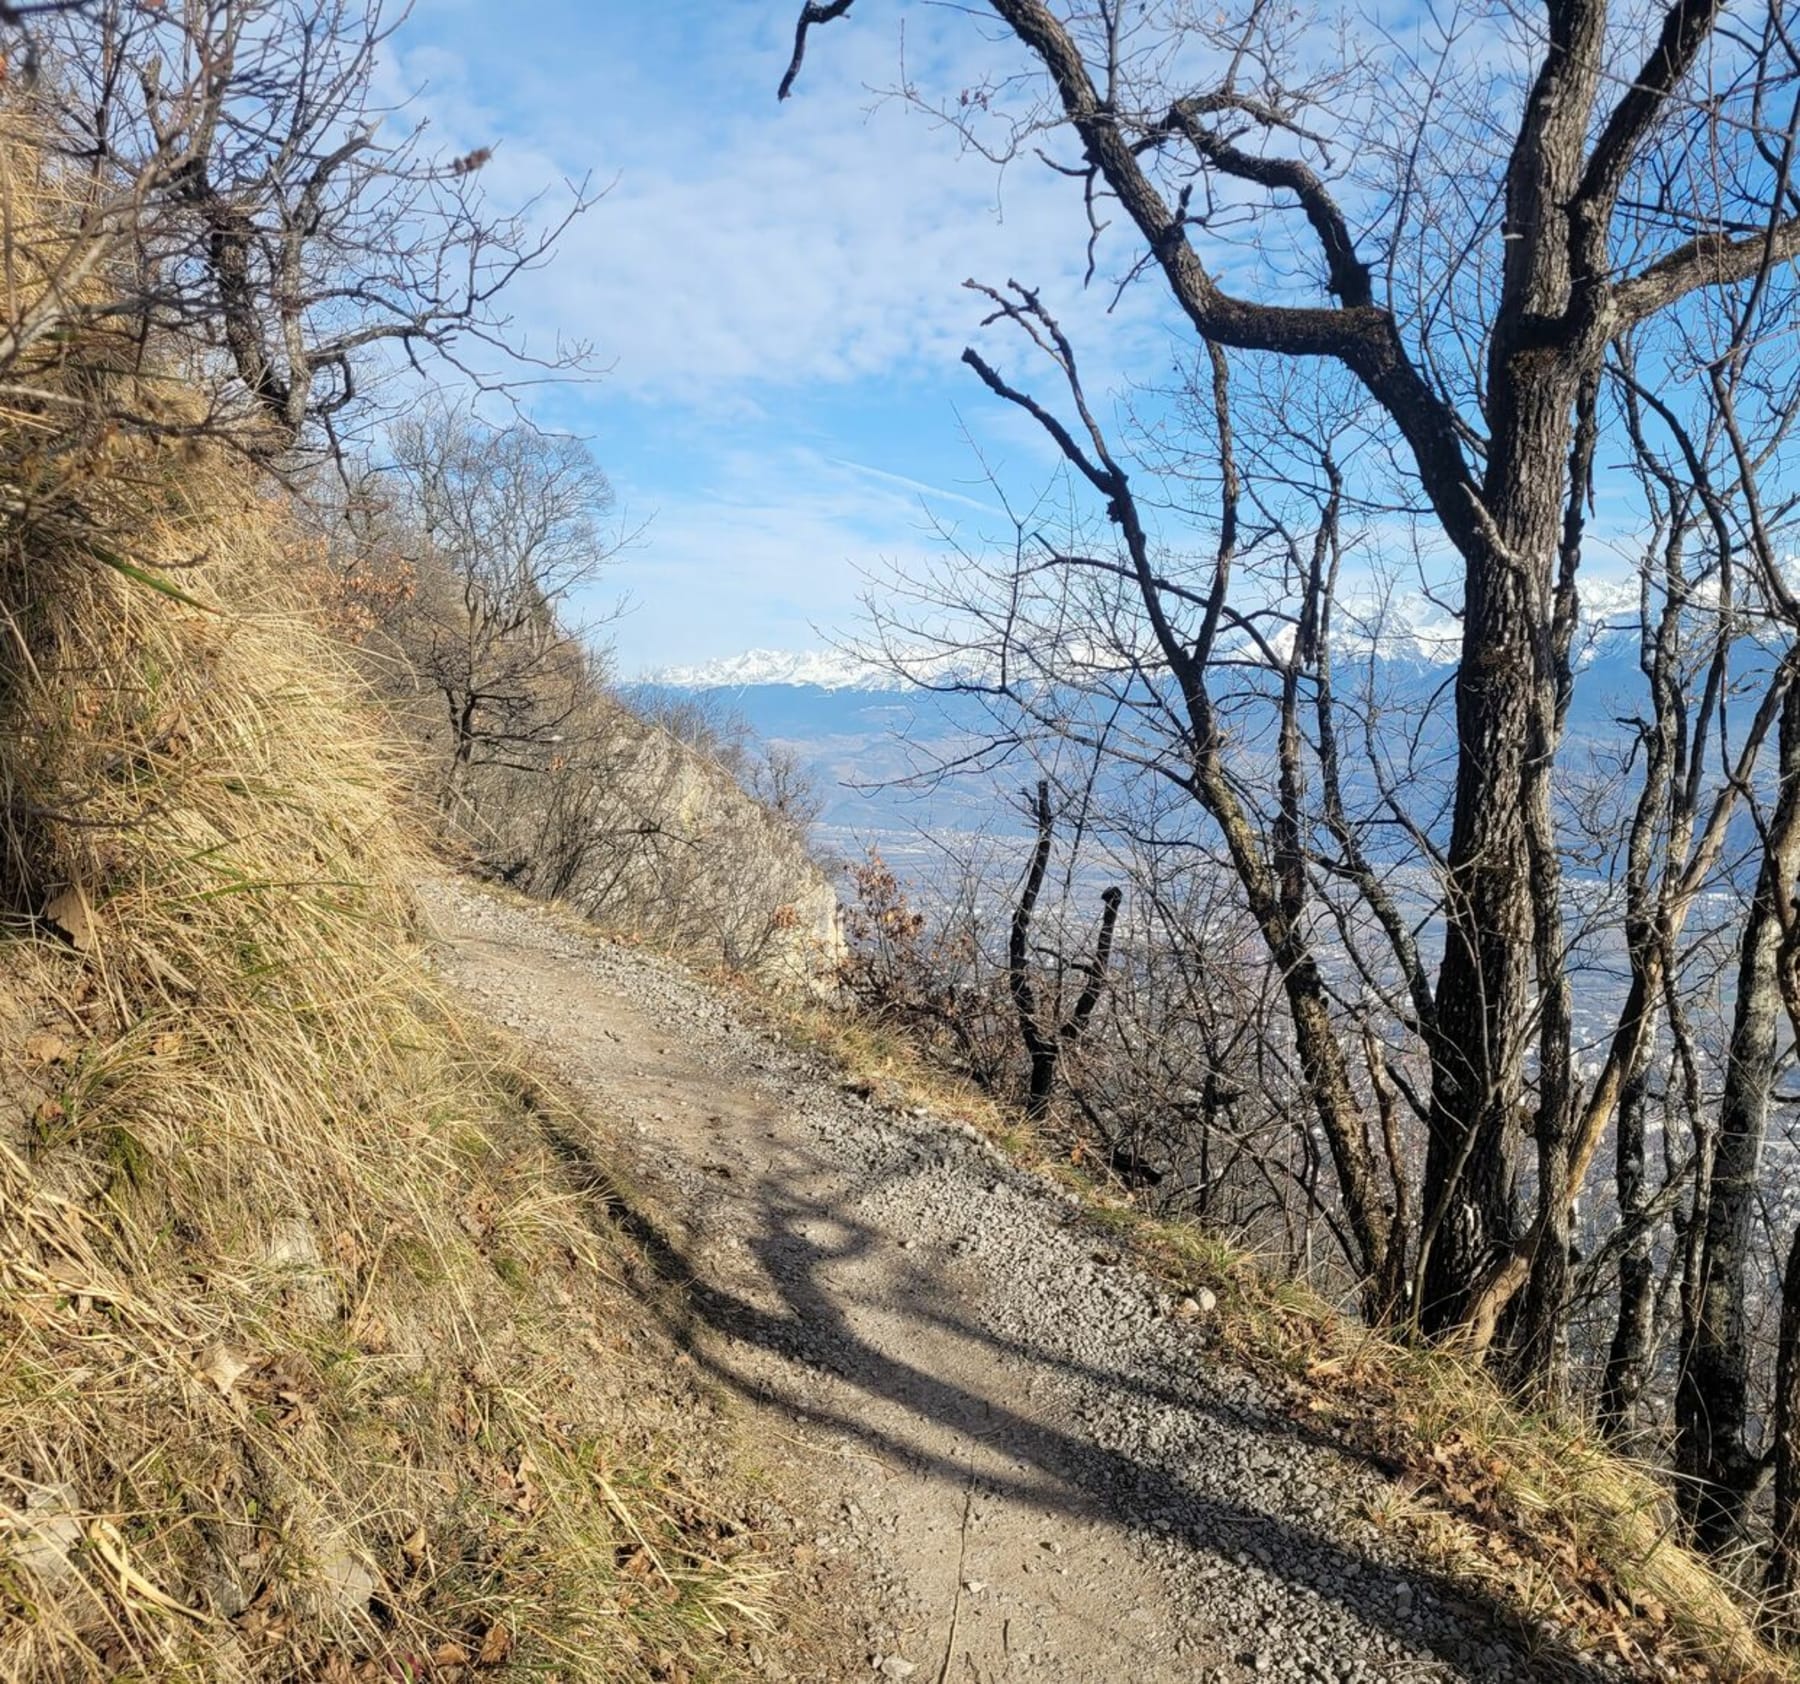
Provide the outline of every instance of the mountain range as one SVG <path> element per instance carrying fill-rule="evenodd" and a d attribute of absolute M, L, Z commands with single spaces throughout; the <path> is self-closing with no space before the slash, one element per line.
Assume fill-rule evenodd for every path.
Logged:
<path fill-rule="evenodd" d="M 646 697 L 699 700 L 746 725 L 761 741 L 792 752 L 811 772 L 823 804 L 816 834 L 827 850 L 857 858 L 873 843 L 892 856 L 930 850 L 945 831 L 1017 833 L 1017 792 L 1036 772 L 1024 754 L 944 779 L 929 774 L 992 733 L 993 717 L 988 702 L 949 687 L 933 691 L 910 685 L 887 667 L 838 649 L 801 651 L 754 650 L 703 665 L 663 669 L 631 688 Z M 1635 626 L 1609 602 L 1617 617 L 1585 623 L 1576 653 L 1581 672 L 1569 718 L 1567 756 L 1571 764 L 1594 753 L 1626 755 L 1647 704 Z M 1347 650 L 1341 672 L 1354 668 L 1395 721 L 1430 712 L 1432 753 L 1449 745 L 1448 688 L 1457 655 L 1456 620 L 1444 613 L 1434 621 L 1411 621 L 1400 635 L 1385 635 L 1370 664 L 1368 643 L 1354 659 Z M 956 667 L 946 658 L 931 677 L 952 680 Z"/>

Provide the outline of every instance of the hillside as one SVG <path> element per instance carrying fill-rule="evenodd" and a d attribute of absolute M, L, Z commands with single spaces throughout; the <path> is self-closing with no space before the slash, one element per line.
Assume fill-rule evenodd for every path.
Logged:
<path fill-rule="evenodd" d="M 183 571 L 180 600 L 13 532 L 5 593 L 19 638 L 9 646 L 3 742 L 9 804 L 0 1141 L 0 1481 L 0 1677 L 448 1678 L 482 1667 L 597 1679 L 730 1676 L 745 1670 L 743 1640 L 775 1619 L 768 1503 L 749 1482 L 734 1429 L 679 1363 L 648 1302 L 622 1285 L 628 1246 L 598 1214 L 596 1184 L 574 1187 L 509 1051 L 445 1002 L 420 968 L 410 883 L 426 859 L 345 666 L 278 582 L 291 551 L 279 504 L 249 493 L 234 469 L 148 455 L 132 507 L 145 557 L 177 555 L 200 538 L 229 559 Z"/>
<path fill-rule="evenodd" d="M 965 1652 L 983 1673 L 1078 1678 L 1294 1675 L 1384 1676 L 1419 1661 L 1467 1678 L 1600 1675 L 1579 1609 L 1548 1628 L 1512 1596 L 1475 1592 L 1389 1519 L 1406 1500 L 1354 1447 L 1309 1432 L 1281 1388 L 1062 1202 L 956 1124 L 859 1100 L 837 1077 L 668 968 L 458 888 L 429 889 L 435 935 L 419 927 L 412 884 L 432 876 L 393 755 L 345 662 L 283 579 L 304 533 L 230 464 L 143 450 L 120 498 L 147 564 L 207 545 L 223 559 L 182 568 L 179 595 L 16 532 L 8 597 L 23 638 L 6 684 L 11 836 L 4 1034 L 5 1597 L 0 1676 L 221 1678 L 845 1676 L 818 1607 L 841 1614 L 891 1678 Z M 1692 1652 L 1747 1653 L 1702 1575 L 1684 1589 L 1681 1621 L 1604 1628 L 1646 1677 Z M 445 997 L 423 963 L 441 940 L 474 1015 Z M 546 1084 L 481 1021 L 520 1029 L 552 1075 Z M 1668 1567 L 1635 1565 L 1669 1606 Z"/>
<path fill-rule="evenodd" d="M 811 1548 L 843 1574 L 873 1675 L 888 1678 L 1239 1680 L 1550 1679 L 1787 1677 L 1703 1567 L 1659 1537 L 1661 1503 L 1642 1476 L 1521 1419 L 1450 1364 L 1413 1369 L 1319 1306 L 1193 1244 L 1171 1252 L 1126 1210 L 1028 1164 L 969 1121 L 969 1097 L 912 1089 L 905 1063 L 847 1065 L 796 1040 L 796 1021 L 748 995 L 709 988 L 669 962 L 602 942 L 565 917 L 442 879 L 424 890 L 443 974 L 485 1014 L 519 1032 L 597 1121 L 569 1129 L 564 1150 L 578 1162 L 601 1140 L 631 1167 L 613 1216 L 640 1247 L 636 1281 L 662 1299 L 672 1336 L 761 1433 L 780 1438 L 785 1479 L 818 1493 L 828 1520 Z"/>
<path fill-rule="evenodd" d="M 1800 298 L 1800 45 L 1776 1 L 1429 15 L 1371 38 L 1361 11 L 1046 0 L 906 8 L 895 83 L 876 0 L 498 9 L 361 0 L 0 0 L 0 1684 L 843 1684 L 1663 1681 L 1800 1684 L 1800 587 L 1800 385 L 1787 354 Z M 811 634 L 882 657 L 745 655 L 631 684 L 632 586 L 648 587 L 641 663 Z M 977 479 L 928 439 L 955 418 Z"/>
<path fill-rule="evenodd" d="M 445 1000 L 424 972 L 410 886 L 428 871 L 344 666 L 277 582 L 290 536 L 278 502 L 243 496 L 233 472 L 187 461 L 135 510 L 142 532 L 230 534 L 230 562 L 183 572 L 181 601 L 116 572 L 30 555 L 30 666 L 10 677 L 15 839 L 6 1013 L 6 1615 L 0 1658 L 6 1677 L 445 1677 L 552 1672 L 578 1679 L 847 1675 L 830 1636 L 792 1633 L 818 1576 L 891 1678 L 962 1649 L 987 1670 L 1053 1677 L 1263 1675 L 1270 1667 L 1357 1654 L 1369 1679 L 1412 1654 L 1469 1677 L 1589 1675 L 1581 1628 L 1533 1629 L 1505 1598 L 1485 1607 L 1380 1520 L 1395 1500 L 1382 1476 L 1288 1423 L 1280 1390 L 1217 1352 L 1210 1330 L 960 1127 L 871 1107 L 672 971 L 458 890 L 431 890 L 450 969 L 487 1022 L 517 1025 L 590 1111 L 589 1122 Z M 836 1467 L 837 1512 L 815 1523 L 787 1516 Z M 1653 1671 L 1662 1640 L 1650 1626 L 1621 1641 Z M 85 793 L 79 824 L 52 802 Z"/>

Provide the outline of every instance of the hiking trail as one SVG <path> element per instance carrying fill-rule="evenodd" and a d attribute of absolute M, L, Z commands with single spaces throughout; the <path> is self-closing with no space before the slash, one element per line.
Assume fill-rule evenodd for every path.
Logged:
<path fill-rule="evenodd" d="M 705 1371 L 743 1400 L 750 1440 L 780 1443 L 780 1465 L 808 1484 L 821 1529 L 804 1551 L 839 1564 L 857 1602 L 848 1627 L 864 1641 L 857 1676 L 958 1684 L 1018 1679 L 1104 1684 L 1273 1679 L 1385 1684 L 1406 1680 L 1618 1679 L 1620 1670 L 1574 1656 L 1544 1632 L 1532 1654 L 1497 1612 L 1406 1557 L 1404 1543 L 1371 1519 L 1391 1489 L 1384 1475 L 1289 1417 L 1262 1383 L 1209 1350 L 1205 1322 L 1095 1238 L 1066 1196 L 1013 1166 L 967 1125 L 871 1103 L 814 1056 L 770 1037 L 735 1003 L 664 962 L 458 880 L 420 886 L 441 973 L 486 1019 L 511 1029 L 582 1103 L 599 1133 L 564 1150 L 624 1166 L 647 1206 L 617 1213 L 659 1277 L 686 1292 L 686 1347 Z M 769 1677 L 794 1678 L 789 1658 L 767 1657 Z"/>

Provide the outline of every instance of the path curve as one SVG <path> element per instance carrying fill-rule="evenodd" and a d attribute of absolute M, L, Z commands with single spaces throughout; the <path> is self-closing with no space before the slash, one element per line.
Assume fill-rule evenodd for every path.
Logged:
<path fill-rule="evenodd" d="M 1209 1354 L 1202 1329 L 1173 1316 L 1168 1296 L 1096 1242 L 1061 1195 L 1004 1163 L 974 1131 L 927 1115 L 893 1113 L 844 1090 L 816 1060 L 779 1044 L 673 965 L 571 930 L 565 922 L 453 879 L 420 886 L 443 974 L 489 1019 L 518 1032 L 595 1114 L 604 1140 L 562 1142 L 569 1154 L 625 1163 L 656 1209 L 678 1214 L 671 1232 L 640 1211 L 625 1216 L 656 1269 L 687 1289 L 696 1357 L 792 1445 L 834 1521 L 815 1547 L 848 1559 L 866 1593 L 867 1676 L 955 1684 L 1021 1679 L 1101 1684 L 1287 1679 L 1379 1684 L 1408 1680 L 1618 1679 L 1618 1671 L 1540 1652 L 1528 1658 L 1493 1613 L 1406 1560 L 1368 1517 L 1383 1497 L 1383 1478 L 1288 1420 L 1259 1383 Z"/>

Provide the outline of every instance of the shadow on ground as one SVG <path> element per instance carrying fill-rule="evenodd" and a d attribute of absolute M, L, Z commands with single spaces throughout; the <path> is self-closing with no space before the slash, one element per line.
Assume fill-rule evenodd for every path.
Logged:
<path fill-rule="evenodd" d="M 767 1309 L 710 1279 L 640 1201 L 623 1196 L 589 1150 L 561 1121 L 541 1112 L 546 1132 L 598 1228 L 624 1234 L 640 1252 L 671 1334 L 701 1370 L 741 1395 L 777 1405 L 899 1464 L 961 1480 L 969 1467 L 881 1430 L 853 1409 L 829 1409 L 775 1393 L 734 1361 L 734 1350 L 746 1347 L 823 1369 L 856 1390 L 963 1434 L 1001 1442 L 1019 1473 L 979 1475 L 983 1488 L 1083 1521 L 1101 1520 L 1122 1531 L 1136 1514 L 1179 1511 L 1190 1548 L 1225 1557 L 1247 1552 L 1287 1579 L 1466 1674 L 1472 1651 L 1498 1643 L 1531 1678 L 1616 1684 L 1622 1673 L 1577 1654 L 1566 1640 L 1529 1624 L 1521 1610 L 1429 1571 L 1383 1564 L 1277 1514 L 1217 1500 L 1168 1467 L 1139 1459 L 1029 1418 L 1015 1409 L 873 1346 L 855 1331 L 822 1276 L 885 1241 L 885 1235 L 834 1210 L 796 1199 L 768 1180 L 736 1195 L 757 1214 L 749 1249 L 781 1304 Z M 1178 1396 L 1163 1387 L 970 1326 L 907 1297 L 883 1307 L 1103 1386 L 1134 1390 L 1149 1401 L 1215 1417 L 1223 1430 L 1243 1431 L 1243 1415 L 1202 1395 Z M 1273 1416 L 1255 1421 L 1255 1430 L 1271 1439 L 1327 1446 L 1341 1456 L 1355 1455 L 1305 1424 Z M 1435 1596 L 1438 1617 L 1414 1626 L 1398 1607 L 1401 1587 Z M 843 1236 L 828 1246 L 808 1236 L 806 1227 L 826 1220 Z"/>

